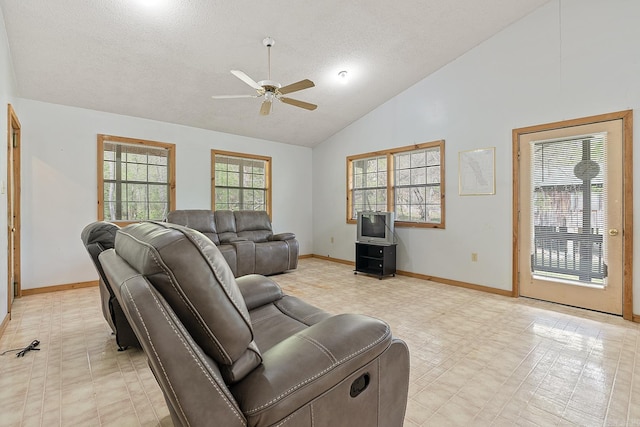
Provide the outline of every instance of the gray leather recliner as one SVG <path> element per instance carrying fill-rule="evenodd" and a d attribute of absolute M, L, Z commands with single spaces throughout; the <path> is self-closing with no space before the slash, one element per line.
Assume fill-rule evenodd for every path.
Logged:
<path fill-rule="evenodd" d="M 370 427 L 375 426 L 401 427 L 403 423 L 408 391 L 409 357 L 406 343 L 392 336 L 389 326 L 381 320 L 358 314 L 331 315 L 292 296 L 285 295 L 276 283 L 264 276 L 249 275 L 236 279 L 216 246 L 202 234 L 189 228 L 167 223 L 146 222 L 123 227 L 116 233 L 115 248 L 103 252 L 99 259 L 119 301 L 148 358 L 149 364 L 164 394 L 175 425 L 214 426 Z"/>
<path fill-rule="evenodd" d="M 113 331 L 119 351 L 123 351 L 130 346 L 141 347 L 135 334 L 129 325 L 120 305 L 116 298 L 111 286 L 107 280 L 98 258 L 103 251 L 114 247 L 115 237 L 117 231 L 119 227 L 113 223 L 102 221 L 97 221 L 86 226 L 81 233 L 81 239 L 90 256 L 99 275 L 99 289 L 101 300 L 101 308 L 105 319 Z"/>

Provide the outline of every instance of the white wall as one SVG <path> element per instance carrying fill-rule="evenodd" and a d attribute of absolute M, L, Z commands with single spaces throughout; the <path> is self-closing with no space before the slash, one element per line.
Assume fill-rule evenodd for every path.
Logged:
<path fill-rule="evenodd" d="M 640 56 L 638 52 L 640 36 L 640 2 L 632 0 L 557 0 L 552 1 L 365 116 L 314 149 L 313 156 L 314 253 L 349 260 L 354 260 L 355 226 L 346 224 L 346 166 L 345 156 L 445 138 L 446 230 L 399 228 L 398 269 L 506 290 L 511 290 L 512 222 L 512 129 L 516 128 L 640 107 Z M 458 151 L 496 146 L 496 194 L 492 196 L 458 196 Z M 635 258 L 634 305 L 636 313 L 640 313 L 640 262 Z M 634 207 L 640 205 L 640 186 L 635 178 Z M 478 252 L 479 262 L 471 263 L 471 252 Z M 637 226 L 633 240 L 640 243 L 640 230 Z M 638 172 L 639 157 L 636 153 L 634 168 Z M 640 131 L 636 130 L 634 140 L 640 139 Z"/>
<path fill-rule="evenodd" d="M 224 150 L 271 156 L 273 183 L 273 226 L 275 232 L 295 232 L 300 243 L 300 254 L 312 254 L 311 187 L 312 149 L 143 119 L 20 99 L 18 103 L 22 132 L 22 289 L 97 280 L 97 275 L 88 255 L 80 240 L 81 229 L 87 224 L 97 219 L 97 137 L 100 133 L 172 143 L 176 144 L 177 209 L 210 208 L 210 150 L 214 148 Z"/>
<path fill-rule="evenodd" d="M 7 154 L 6 148 L 7 128 L 7 104 L 13 103 L 16 90 L 12 63 L 10 58 L 10 54 L 2 10 L 0 8 L 0 111 L 4 112 L 0 114 L 0 156 L 0 188 L 6 187 L 7 165 Z M 0 194 L 0 260 L 4 260 L 0 264 L 0 322 L 3 321 L 8 312 L 7 271 L 7 214 L 7 199 L 5 190 L 5 194 Z"/>

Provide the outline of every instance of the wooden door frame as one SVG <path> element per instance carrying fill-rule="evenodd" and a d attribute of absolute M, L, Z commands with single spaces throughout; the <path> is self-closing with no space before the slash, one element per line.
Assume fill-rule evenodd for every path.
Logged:
<path fill-rule="evenodd" d="M 623 236 L 623 319 L 640 322 L 640 316 L 633 316 L 633 168 L 633 110 L 625 110 L 617 112 L 521 128 L 513 129 L 512 134 L 513 150 L 512 154 L 513 176 L 513 229 L 512 290 L 512 296 L 517 298 L 520 294 L 519 248 L 520 176 L 520 136 L 526 134 L 617 120 L 622 120 L 623 146 Z"/>
<path fill-rule="evenodd" d="M 7 230 L 8 244 L 7 248 L 9 253 L 14 249 L 13 266 L 9 265 L 13 260 L 8 256 L 7 288 L 8 296 L 8 314 L 11 316 L 12 292 L 15 292 L 17 298 L 21 296 L 21 279 L 20 238 L 21 222 L 20 207 L 21 171 L 20 167 L 21 127 L 20 122 L 11 104 L 8 104 L 7 143 L 7 182 L 5 190 L 7 201 Z M 14 197 L 14 218 L 9 218 L 11 211 L 9 206 L 10 202 L 9 196 L 11 191 L 11 186 L 15 188 Z M 12 223 L 15 229 L 13 238 L 14 248 L 11 248 L 11 240 L 10 235 L 12 231 L 9 227 Z M 17 131 L 17 142 L 14 147 L 12 129 Z M 15 290 L 11 279 L 15 281 L 16 285 Z M 13 277 L 9 276 L 13 267 Z M 12 159 L 13 165 L 10 164 Z"/>

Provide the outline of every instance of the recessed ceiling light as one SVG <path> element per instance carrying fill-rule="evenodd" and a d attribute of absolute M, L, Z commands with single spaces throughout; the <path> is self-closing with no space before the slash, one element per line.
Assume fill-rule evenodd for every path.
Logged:
<path fill-rule="evenodd" d="M 338 74 L 340 81 L 344 84 L 346 84 L 348 79 L 348 72 L 345 70 L 341 71 Z"/>

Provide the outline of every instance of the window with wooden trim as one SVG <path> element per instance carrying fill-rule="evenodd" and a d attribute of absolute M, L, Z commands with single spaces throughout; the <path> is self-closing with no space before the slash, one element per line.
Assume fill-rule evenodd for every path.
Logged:
<path fill-rule="evenodd" d="M 212 210 L 264 210 L 271 216 L 271 157 L 231 152 L 211 150 L 212 188 Z"/>
<path fill-rule="evenodd" d="M 175 210 L 175 144 L 106 135 L 98 135 L 98 219 L 113 222 L 132 222 L 144 220 L 163 220 L 170 210 Z"/>
<path fill-rule="evenodd" d="M 355 224 L 357 212 L 370 210 L 395 212 L 395 226 L 404 226 L 444 228 L 444 140 L 431 142 L 347 157 L 347 222 Z"/>

